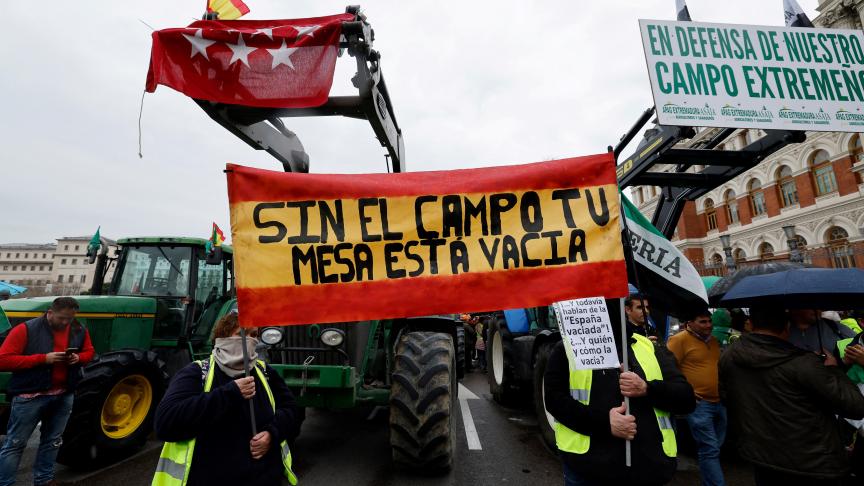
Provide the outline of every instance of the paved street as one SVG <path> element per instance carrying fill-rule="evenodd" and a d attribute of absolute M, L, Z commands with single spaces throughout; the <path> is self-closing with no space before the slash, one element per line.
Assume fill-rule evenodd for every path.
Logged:
<path fill-rule="evenodd" d="M 419 477 L 394 469 L 390 461 L 386 410 L 370 408 L 350 411 L 309 411 L 302 435 L 296 446 L 296 470 L 303 485 L 351 484 L 355 486 L 396 486 L 498 485 L 503 484 L 547 486 L 561 483 L 561 471 L 557 459 L 542 443 L 536 431 L 536 419 L 531 411 L 502 408 L 491 400 L 484 373 L 470 373 L 463 382 L 461 397 L 467 404 L 480 448 L 470 449 L 461 407 L 457 409 L 454 425 L 457 456 L 454 468 L 448 475 L 436 477 Z M 59 467 L 57 479 L 64 485 L 149 486 L 160 445 L 152 441 L 146 450 L 133 458 L 105 470 L 83 474 Z M 673 486 L 698 485 L 698 474 L 692 457 L 683 456 L 679 464 L 681 470 L 673 482 Z M 731 486 L 753 485 L 748 467 L 726 463 L 727 482 Z M 37 441 L 34 435 L 25 455 L 17 485 L 28 486 L 32 484 L 30 472 Z"/>

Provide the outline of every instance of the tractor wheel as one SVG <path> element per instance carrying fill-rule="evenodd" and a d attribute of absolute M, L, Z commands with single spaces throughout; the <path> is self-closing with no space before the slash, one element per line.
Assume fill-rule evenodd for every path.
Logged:
<path fill-rule="evenodd" d="M 517 388 L 513 365 L 513 339 L 504 318 L 499 318 L 492 321 L 488 330 L 487 355 L 488 367 L 487 376 L 491 395 L 496 402 L 502 405 L 514 405 L 517 400 Z"/>
<path fill-rule="evenodd" d="M 456 355 L 456 370 L 457 378 L 461 380 L 464 378 L 467 370 L 466 365 L 466 361 L 468 354 L 466 347 L 465 330 L 461 323 L 456 328 L 456 345 L 455 349 Z"/>
<path fill-rule="evenodd" d="M 542 343 L 537 349 L 535 360 L 533 383 L 534 391 L 533 395 L 535 412 L 541 437 L 545 445 L 552 451 L 557 453 L 557 449 L 554 429 L 555 419 L 547 410 L 545 404 L 545 389 L 544 382 L 548 361 L 555 343 L 556 342 Z"/>
<path fill-rule="evenodd" d="M 59 451 L 58 462 L 78 468 L 91 469 L 131 454 L 142 447 L 151 431 L 155 410 L 167 387 L 168 377 L 165 365 L 154 352 L 137 350 L 122 350 L 103 354 L 87 366 L 76 391 L 74 406 L 63 437 L 63 445 Z"/>
<path fill-rule="evenodd" d="M 456 407 L 457 384 L 455 370 L 455 355 L 452 338 L 448 334 L 429 332 L 411 332 L 404 335 L 397 344 L 390 399 L 390 441 L 394 463 L 417 472 L 435 474 L 446 472 L 451 468 L 453 457 L 453 430 L 452 416 Z"/>

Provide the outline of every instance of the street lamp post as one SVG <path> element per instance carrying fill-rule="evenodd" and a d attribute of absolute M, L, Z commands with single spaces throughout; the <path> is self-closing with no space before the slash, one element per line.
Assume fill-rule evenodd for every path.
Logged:
<path fill-rule="evenodd" d="M 803 263 L 803 257 L 798 248 L 795 229 L 795 225 L 787 225 L 782 227 L 786 237 L 790 252 L 790 256 L 789 260 L 793 263 Z"/>
<path fill-rule="evenodd" d="M 736 265 L 734 259 L 732 255 L 731 240 L 730 236 L 728 234 L 724 234 L 719 236 L 725 254 L 726 260 L 726 264 L 727 270 L 730 274 L 736 270 Z"/>

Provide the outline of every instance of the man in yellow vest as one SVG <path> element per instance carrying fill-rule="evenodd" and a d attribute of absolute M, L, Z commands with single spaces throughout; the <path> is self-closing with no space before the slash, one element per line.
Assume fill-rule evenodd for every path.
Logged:
<path fill-rule="evenodd" d="M 665 347 L 659 347 L 647 338 L 628 329 L 629 371 L 623 373 L 618 369 L 593 370 L 577 370 L 569 363 L 563 342 L 556 344 L 549 358 L 544 379 L 545 404 L 548 411 L 556 420 L 555 435 L 563 466 L 565 486 L 660 485 L 670 482 L 676 469 L 677 448 L 671 414 L 687 414 L 693 411 L 696 403 L 693 389 L 676 366 L 674 358 Z M 632 458 L 631 468 L 625 465 L 625 442 L 631 440 Z M 620 329 L 619 313 L 610 312 L 610 319 L 614 329 Z M 621 335 L 616 331 L 615 336 L 619 360 L 622 356 Z M 624 396 L 630 398 L 630 415 L 625 415 Z M 607 308 L 617 308 L 616 301 L 607 301 Z"/>

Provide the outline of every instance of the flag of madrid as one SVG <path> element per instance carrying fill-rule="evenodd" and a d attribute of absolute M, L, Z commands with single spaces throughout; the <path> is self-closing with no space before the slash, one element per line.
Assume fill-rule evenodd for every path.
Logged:
<path fill-rule="evenodd" d="M 327 101 L 333 77 L 341 33 L 342 22 L 354 20 L 354 14 L 341 14 L 323 17 L 288 20 L 199 20 L 184 28 L 171 28 L 153 32 L 150 65 L 145 89 L 152 93 L 160 83 L 196 99 L 202 99 L 221 103 L 274 108 L 299 108 L 319 106 Z"/>

